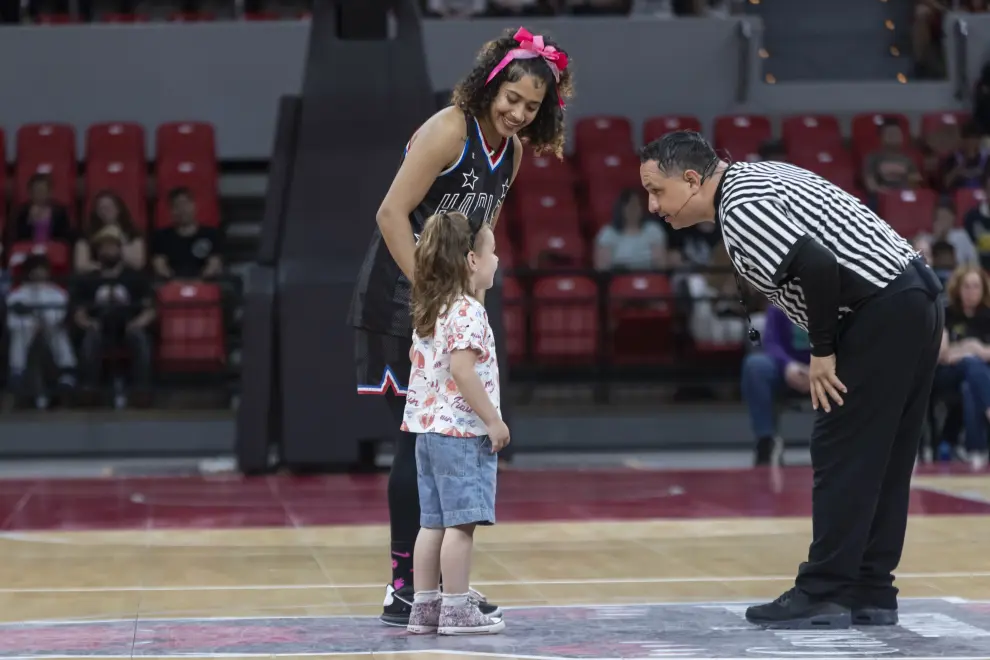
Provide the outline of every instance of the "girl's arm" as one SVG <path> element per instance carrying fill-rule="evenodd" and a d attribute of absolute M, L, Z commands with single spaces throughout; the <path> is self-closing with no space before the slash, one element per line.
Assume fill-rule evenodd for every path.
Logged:
<path fill-rule="evenodd" d="M 501 419 L 475 369 L 478 356 L 474 349 L 462 349 L 453 351 L 450 358 L 450 364 L 451 374 L 457 386 L 461 396 L 481 419 L 488 428 L 493 428 Z"/>

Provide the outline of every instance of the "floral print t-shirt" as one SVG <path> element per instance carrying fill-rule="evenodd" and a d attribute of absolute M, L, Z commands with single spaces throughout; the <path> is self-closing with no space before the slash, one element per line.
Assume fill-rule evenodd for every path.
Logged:
<path fill-rule="evenodd" d="M 450 355 L 457 350 L 473 350 L 478 355 L 475 370 L 497 411 L 501 416 L 500 405 L 499 376 L 494 339 L 485 308 L 480 302 L 468 296 L 462 296 L 453 302 L 449 310 L 443 310 L 437 320 L 433 337 L 420 338 L 414 331 L 413 339 L 412 368 L 407 391 L 403 422 L 400 430 L 415 433 L 431 433 L 459 437 L 471 437 L 488 435 L 486 425 L 462 397 L 450 371 Z"/>

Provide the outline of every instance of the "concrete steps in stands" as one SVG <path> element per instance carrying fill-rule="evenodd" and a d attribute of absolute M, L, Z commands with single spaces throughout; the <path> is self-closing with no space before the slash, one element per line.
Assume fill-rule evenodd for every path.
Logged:
<path fill-rule="evenodd" d="M 762 0 L 757 4 L 747 4 L 747 13 L 761 17 L 764 25 L 763 45 L 769 55 L 763 62 L 763 75 L 769 74 L 776 82 L 795 81 L 892 80 L 900 73 L 907 75 L 911 72 L 908 47 L 899 43 L 906 20 L 902 6 L 908 0 L 831 0 L 824 2 L 809 0 Z M 888 28 L 889 19 L 894 29 Z"/>

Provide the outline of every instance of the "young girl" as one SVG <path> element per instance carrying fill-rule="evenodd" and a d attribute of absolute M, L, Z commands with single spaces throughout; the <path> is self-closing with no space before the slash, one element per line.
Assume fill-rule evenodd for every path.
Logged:
<path fill-rule="evenodd" d="M 428 217 L 444 211 L 457 211 L 495 227 L 504 198 L 518 172 L 523 153 L 521 138 L 535 151 L 562 155 L 565 134 L 563 105 L 571 93 L 571 74 L 567 56 L 553 41 L 519 28 L 485 44 L 471 70 L 453 91 L 452 105 L 436 113 L 417 130 L 407 145 L 399 168 L 376 216 L 377 223 L 357 279 L 348 320 L 355 329 L 355 360 L 358 394 L 383 397 L 397 428 L 403 420 L 412 332 L 409 309 L 411 285 L 415 280 L 414 248 Z M 399 433 L 388 484 L 392 577 L 387 587 L 381 621 L 387 625 L 407 627 L 413 596 L 412 565 L 420 518 L 418 502 L 414 434 Z M 499 607 L 473 592 L 486 615 L 499 616 Z M 497 306 L 498 286 L 482 301 Z M 500 320 L 492 315 L 496 329 Z"/>
<path fill-rule="evenodd" d="M 416 278 L 412 294 L 414 334 L 410 357 L 412 365 L 401 430 L 417 434 L 415 452 L 421 517 L 414 553 L 414 601 L 407 629 L 413 633 L 465 634 L 496 633 L 505 627 L 501 618 L 483 613 L 468 589 L 475 525 L 493 525 L 498 451 L 509 443 L 509 429 L 501 419 L 498 369 L 495 344 L 485 308 L 478 298 L 492 286 L 498 262 L 492 230 L 483 220 L 452 212 L 430 216 L 415 251 Z M 441 571 L 444 580 L 442 597 L 438 590 Z"/>

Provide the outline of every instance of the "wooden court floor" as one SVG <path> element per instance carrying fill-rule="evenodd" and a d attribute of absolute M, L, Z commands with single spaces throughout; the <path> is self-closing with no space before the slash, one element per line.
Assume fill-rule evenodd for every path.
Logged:
<path fill-rule="evenodd" d="M 295 529 L 38 532 L 5 534 L 0 541 L 0 618 L 9 623 L 176 619 L 202 620 L 262 617 L 326 617 L 380 613 L 387 572 L 383 566 L 383 548 L 387 548 L 388 530 L 383 526 L 332 526 Z M 798 563 L 805 557 L 811 526 L 806 518 L 716 519 L 608 522 L 510 523 L 479 531 L 473 583 L 494 601 L 508 606 L 599 605 L 669 602 L 718 602 L 773 598 L 790 585 Z M 990 516 L 914 516 L 898 580 L 905 597 L 990 599 Z"/>

